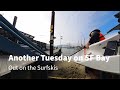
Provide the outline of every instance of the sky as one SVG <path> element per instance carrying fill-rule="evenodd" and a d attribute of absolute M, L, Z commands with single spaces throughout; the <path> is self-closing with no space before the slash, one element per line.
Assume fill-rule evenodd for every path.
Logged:
<path fill-rule="evenodd" d="M 100 29 L 103 34 L 104 34 L 118 24 L 118 19 L 113 16 L 117 13 L 119 12 L 117 11 L 55 11 L 55 24 L 54 35 L 56 38 L 54 41 L 54 45 L 59 45 L 61 41 L 61 44 L 66 44 L 79 45 L 84 44 L 84 39 L 86 44 L 89 39 L 89 34 L 92 30 L 96 29 Z M 16 28 L 21 31 L 29 34 L 35 36 L 35 40 L 41 41 L 42 42 L 49 43 L 50 37 L 50 33 L 51 15 L 51 11 L 0 11 L 0 15 L 1 14 L 11 23 L 13 23 L 13 19 L 15 15 L 16 16 L 18 17 L 16 25 Z M 113 31 L 107 36 L 105 37 L 107 38 L 117 33 L 117 31 Z M 61 36 L 64 38 L 60 39 L 60 37 Z"/>

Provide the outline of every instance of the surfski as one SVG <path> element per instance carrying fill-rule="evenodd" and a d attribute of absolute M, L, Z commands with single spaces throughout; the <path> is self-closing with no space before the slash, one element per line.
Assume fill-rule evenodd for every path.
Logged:
<path fill-rule="evenodd" d="M 93 58 L 95 60 L 89 61 L 80 62 L 82 61 L 75 61 L 74 59 L 74 62 L 84 65 L 84 66 L 99 70 L 103 71 L 108 72 L 119 74 L 120 74 L 120 31 L 119 33 L 111 37 L 104 40 L 91 45 L 90 45 L 89 49 L 83 49 L 75 54 L 71 56 L 73 57 L 72 58 L 75 56 L 82 56 L 84 57 L 86 55 L 94 55 L 94 56 L 98 55 L 102 56 L 106 57 L 104 56 L 109 56 L 109 62 L 107 62 L 99 61 L 99 62 Z M 120 25 L 119 26 L 120 28 Z"/>

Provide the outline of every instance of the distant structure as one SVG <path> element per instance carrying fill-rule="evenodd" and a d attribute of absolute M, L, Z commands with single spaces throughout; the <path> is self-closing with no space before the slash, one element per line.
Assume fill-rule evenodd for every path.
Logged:
<path fill-rule="evenodd" d="M 41 42 L 33 39 L 35 38 L 35 37 L 29 34 L 25 33 L 21 31 L 20 32 L 29 39 L 41 49 L 45 51 L 49 49 L 49 45 L 43 42 Z M 18 40 L 13 36 L 7 32 L 8 31 L 2 30 L 4 29 L 0 27 L 0 35 L 16 43 L 22 45 L 20 44 L 24 44 Z M 0 55 L 1 54 L 4 52 L 0 51 Z M 5 55 L 5 52 L 4 53 Z"/>

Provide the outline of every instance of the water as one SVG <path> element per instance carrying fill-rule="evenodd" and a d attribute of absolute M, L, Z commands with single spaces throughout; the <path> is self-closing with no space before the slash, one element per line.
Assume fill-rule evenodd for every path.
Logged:
<path fill-rule="evenodd" d="M 62 55 L 65 56 L 69 56 L 73 54 L 79 50 L 75 48 L 62 48 Z"/>

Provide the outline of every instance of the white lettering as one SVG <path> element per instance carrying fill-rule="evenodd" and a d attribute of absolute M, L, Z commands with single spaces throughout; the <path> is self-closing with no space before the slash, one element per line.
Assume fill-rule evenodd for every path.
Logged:
<path fill-rule="evenodd" d="M 106 62 L 108 62 L 110 58 L 109 56 L 106 56 Z"/>
<path fill-rule="evenodd" d="M 69 57 L 68 55 L 68 62 L 70 62 L 72 57 L 71 56 Z"/>
<path fill-rule="evenodd" d="M 30 55 L 17 56 L 10 55 L 8 61 L 38 61 L 39 57 L 40 56 L 28 56 Z"/>
<path fill-rule="evenodd" d="M 13 61 L 14 60 L 12 55 L 10 55 L 8 61 Z"/>
<path fill-rule="evenodd" d="M 45 55 L 41 55 L 42 59 L 43 62 L 45 58 L 44 59 Z"/>

